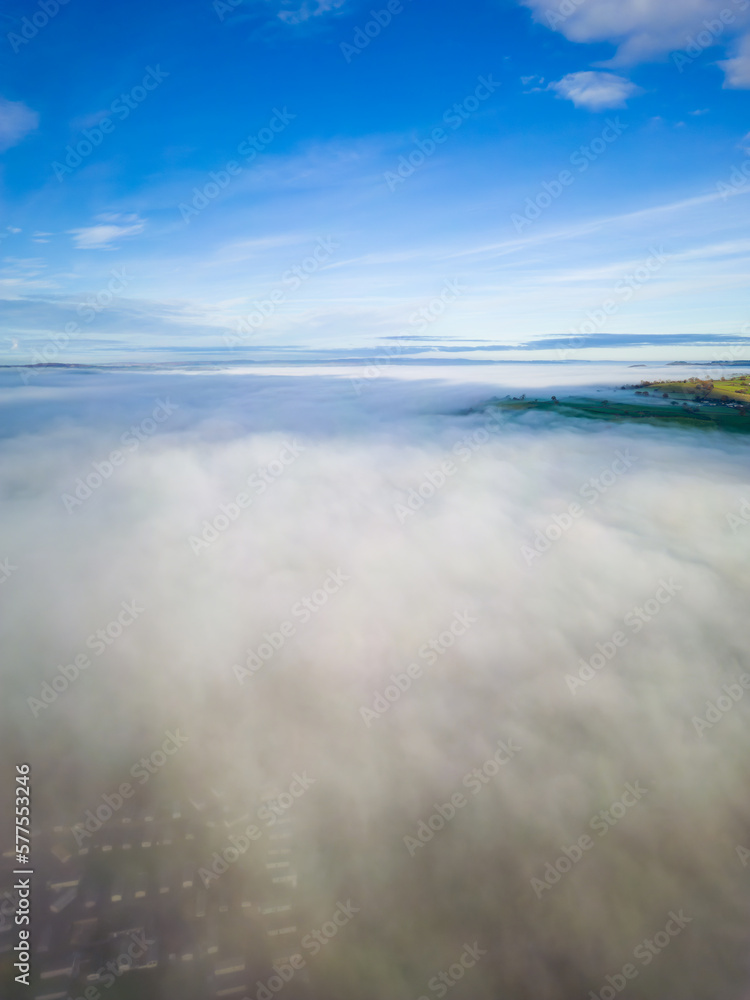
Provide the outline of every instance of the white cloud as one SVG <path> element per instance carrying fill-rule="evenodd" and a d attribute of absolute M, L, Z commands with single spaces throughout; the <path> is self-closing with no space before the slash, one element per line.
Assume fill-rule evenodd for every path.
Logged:
<path fill-rule="evenodd" d="M 593 0 L 563 0 L 550 5 L 549 0 L 520 0 L 521 4 L 531 9 L 536 21 L 559 32 L 572 41 L 584 43 L 609 42 L 618 47 L 615 56 L 603 65 L 616 66 L 632 65 L 642 61 L 662 58 L 670 52 L 685 51 L 693 55 L 714 46 L 727 46 L 750 22 L 750 7 L 743 11 L 741 3 L 731 3 L 726 0 Z M 738 55 L 719 64 L 727 74 L 727 87 L 750 88 L 750 53 L 744 40 Z"/>
<path fill-rule="evenodd" d="M 20 143 L 25 136 L 38 127 L 39 114 L 27 107 L 23 102 L 14 102 L 0 97 L 0 153 Z"/>
<path fill-rule="evenodd" d="M 750 89 L 750 34 L 741 39 L 736 47 L 736 54 L 730 59 L 718 62 L 724 71 L 726 76 L 724 87 L 735 89 Z"/>
<path fill-rule="evenodd" d="M 130 223 L 140 221 L 137 213 L 103 212 L 105 213 L 100 213 L 95 217 L 97 222 L 114 222 L 112 223 L 125 222 Z"/>
<path fill-rule="evenodd" d="M 599 111 L 609 108 L 619 108 L 625 106 L 627 99 L 642 93 L 641 88 L 624 78 L 614 74 L 598 71 L 584 71 L 568 74 L 560 80 L 550 84 L 549 88 L 555 90 L 559 96 L 572 101 L 576 107 L 582 107 L 592 111 Z"/>
<path fill-rule="evenodd" d="M 117 241 L 123 238 L 141 233 L 145 227 L 145 221 L 140 219 L 135 215 L 127 215 L 107 214 L 100 217 L 96 225 L 67 231 L 73 236 L 75 247 L 79 249 L 112 249 Z"/>
<path fill-rule="evenodd" d="M 2 258 L 4 264 L 8 264 L 18 269 L 30 270 L 36 272 L 40 268 L 46 267 L 46 263 L 43 258 L 23 258 L 11 256 Z"/>
<path fill-rule="evenodd" d="M 343 891 L 363 910 L 346 932 L 358 947 L 316 970 L 318 996 L 351 996 L 365 946 L 377 957 L 378 981 L 366 996 L 420 996 L 427 976 L 457 957 L 468 932 L 491 954 L 467 972 L 467 996 L 557 999 L 580 996 L 621 966 L 642 933 L 655 935 L 682 905 L 696 932 L 660 951 L 657 971 L 673 997 L 732 997 L 745 972 L 746 949 L 735 920 L 746 901 L 746 881 L 734 845 L 748 845 L 750 806 L 741 763 L 750 753 L 750 700 L 736 684 L 745 667 L 748 631 L 743 608 L 749 526 L 732 533 L 726 520 L 748 488 L 743 443 L 732 436 L 611 423 L 604 433 L 554 415 L 494 424 L 449 414 L 485 396 L 437 381 L 374 379 L 359 399 L 330 378 L 102 373 L 94 379 L 47 371 L 36 383 L 38 423 L 28 428 L 28 388 L 4 389 L 9 432 L 0 443 L 6 502 L 1 541 L 19 569 L 3 592 L 2 734 L 33 753 L 38 789 L 56 823 L 84 815 L 133 763 L 178 726 L 190 741 L 159 775 L 158 803 L 216 788 L 235 816 L 258 808 L 260 788 L 283 788 L 304 768 L 316 784 L 292 806 L 295 858 L 303 872 L 335 849 L 336 865 L 317 865 L 304 901 L 323 920 Z M 149 418 L 158 393 L 181 406 L 70 514 L 61 500 L 131 426 Z M 187 544 L 258 469 L 272 467 L 285 441 L 296 436 L 307 450 L 197 557 Z M 135 623 L 33 719 L 29 702 L 127 600 L 145 609 Z M 256 673 L 240 683 L 235 671 L 287 619 L 294 624 Z M 456 471 L 401 523 L 393 504 L 403 504 L 446 462 Z M 516 756 L 469 791 L 465 778 L 490 758 L 500 740 L 515 740 Z M 293 611 L 339 569 L 349 579 L 305 620 Z M 396 675 L 401 692 L 369 726 L 361 714 Z M 571 871 L 552 865 L 586 831 L 594 842 Z M 441 827 L 424 821 L 460 790 L 465 805 Z M 624 816 L 613 807 L 628 783 L 638 782 L 646 797 Z M 54 786 L 62 746 L 69 750 L 76 783 Z M 700 736 L 693 722 L 719 697 L 718 723 Z M 454 643 L 448 625 L 466 611 L 477 620 Z M 530 881 L 551 871 L 559 880 L 540 900 Z M 411 857 L 403 836 L 415 837 L 424 823 L 423 846 Z M 610 469 L 629 454 L 633 466 L 613 483 Z M 665 993 L 644 979 L 638 995 L 650 1000 Z M 486 395 L 517 391 L 497 376 Z M 571 692 L 568 680 L 582 671 L 591 678 Z M 484 440 L 466 459 L 454 447 Z M 520 548 L 537 545 L 530 566 Z"/>
<path fill-rule="evenodd" d="M 104 109 L 73 119 L 71 123 L 71 128 L 77 131 L 87 128 L 91 128 L 96 126 L 111 114 L 111 109 Z"/>
<path fill-rule="evenodd" d="M 302 4 L 290 10 L 285 4 L 284 8 L 278 12 L 278 18 L 288 24 L 299 24 L 312 18 L 339 8 L 345 4 L 347 0 L 305 0 Z"/>

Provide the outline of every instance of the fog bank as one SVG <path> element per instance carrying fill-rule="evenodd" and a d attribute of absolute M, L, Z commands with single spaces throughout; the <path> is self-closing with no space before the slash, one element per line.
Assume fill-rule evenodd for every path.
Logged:
<path fill-rule="evenodd" d="M 86 382 L 5 392 L 9 432 L 1 444 L 4 518 L 0 550 L 12 567 L 2 585 L 4 757 L 34 763 L 38 809 L 69 828 L 176 727 L 189 739 L 159 777 L 165 794 L 203 795 L 213 787 L 256 815 L 266 789 L 285 789 L 304 772 L 314 781 L 291 807 L 299 853 L 300 889 L 310 921 L 323 920 L 348 898 L 360 911 L 309 967 L 315 997 L 441 997 L 439 976 L 474 942 L 484 952 L 447 993 L 452 997 L 581 1000 L 624 980 L 639 998 L 742 998 L 748 996 L 746 871 L 738 847 L 750 848 L 747 623 L 750 476 L 745 440 L 716 433 L 581 422 L 533 412 L 521 418 L 454 412 L 482 397 L 480 390 L 421 383 L 410 398 L 383 374 L 356 394 L 325 379 L 243 380 L 242 396 L 226 374 L 195 382 L 118 375 L 109 393 Z M 663 931 L 669 944 L 641 945 Z M 33 393 L 35 415 L 21 432 Z"/>

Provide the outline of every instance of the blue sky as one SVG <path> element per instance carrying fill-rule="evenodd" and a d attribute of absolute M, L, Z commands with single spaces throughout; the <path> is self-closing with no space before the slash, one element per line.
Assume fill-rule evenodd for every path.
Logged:
<path fill-rule="evenodd" d="M 0 362 L 262 358 L 328 350 L 338 357 L 390 349 L 465 348 L 467 357 L 715 359 L 749 333 L 747 198 L 750 187 L 750 0 L 560 0 L 362 3 L 357 0 L 180 0 L 101 7 L 87 0 L 10 1 L 1 16 L 0 123 L 2 215 L 0 219 Z"/>

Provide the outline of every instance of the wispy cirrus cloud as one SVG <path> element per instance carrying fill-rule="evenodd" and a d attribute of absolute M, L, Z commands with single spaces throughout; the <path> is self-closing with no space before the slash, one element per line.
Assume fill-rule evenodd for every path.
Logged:
<path fill-rule="evenodd" d="M 300 24 L 314 17 L 325 14 L 342 7 L 346 4 L 348 0 L 305 0 L 300 4 L 294 2 L 290 4 L 284 3 L 278 13 L 278 18 L 288 24 Z"/>
<path fill-rule="evenodd" d="M 264 9 L 272 20 L 278 20 L 289 26 L 301 25 L 317 17 L 334 12 L 345 6 L 351 0 L 228 0 L 214 0 L 213 7 L 222 22 L 230 14 L 236 15 L 231 19 L 236 22 L 256 18 Z"/>
<path fill-rule="evenodd" d="M 145 222 L 136 215 L 107 214 L 99 217 L 97 224 L 67 231 L 73 236 L 75 248 L 84 250 L 113 249 L 117 242 L 126 237 L 137 235 L 145 229 Z"/>
<path fill-rule="evenodd" d="M 576 107 L 581 107 L 591 111 L 597 111 L 624 107 L 628 99 L 643 93 L 642 89 L 625 78 L 614 74 L 598 71 L 582 71 L 568 74 L 558 81 L 550 83 L 548 89 L 552 89 L 561 97 L 572 101 Z"/>

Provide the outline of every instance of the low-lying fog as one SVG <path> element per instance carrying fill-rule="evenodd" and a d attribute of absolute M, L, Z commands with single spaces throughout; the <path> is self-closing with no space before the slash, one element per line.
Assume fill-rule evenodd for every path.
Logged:
<path fill-rule="evenodd" d="M 157 780 L 200 790 L 210 786 L 259 805 L 264 788 L 288 789 L 296 773 L 314 780 L 290 808 L 302 857 L 300 891 L 322 920 L 347 898 L 360 910 L 309 967 L 320 1000 L 450 998 L 555 1000 L 624 994 L 651 1000 L 741 1000 L 749 994 L 750 815 L 749 502 L 748 438 L 561 419 L 549 414 L 491 418 L 457 411 L 499 393 L 498 387 L 393 379 L 384 371 L 358 387 L 334 378 L 63 373 L 3 389 L 2 528 L 3 745 L 7 761 L 32 760 L 38 813 L 69 826 L 130 773 L 131 766 L 177 728 L 188 740 Z M 477 942 L 478 956 L 455 986 L 437 978 Z"/>

